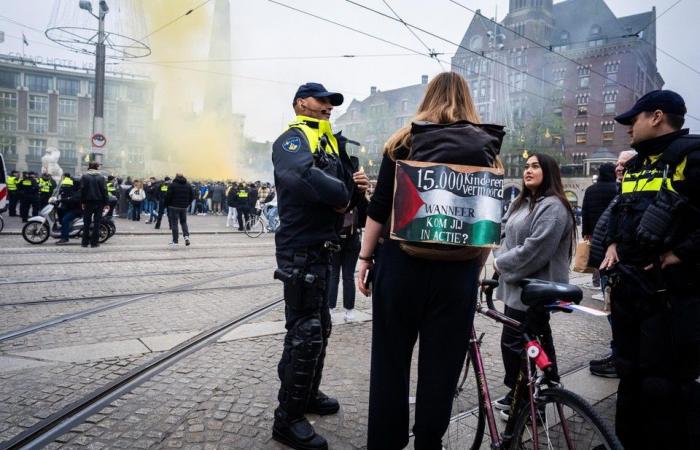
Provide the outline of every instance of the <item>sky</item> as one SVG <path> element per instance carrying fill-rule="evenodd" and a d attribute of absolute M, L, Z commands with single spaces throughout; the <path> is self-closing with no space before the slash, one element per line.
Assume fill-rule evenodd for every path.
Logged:
<path fill-rule="evenodd" d="M 231 0 L 232 61 L 210 65 L 192 60 L 207 59 L 209 30 L 214 8 L 213 0 L 169 26 L 175 29 L 155 33 L 147 41 L 155 49 L 164 47 L 156 44 L 160 34 L 182 33 L 186 42 L 174 42 L 170 52 L 156 51 L 149 57 L 110 66 L 119 70 L 143 73 L 156 73 L 166 70 L 182 75 L 182 101 L 195 109 L 201 108 L 201 86 L 196 86 L 197 81 L 188 81 L 187 74 L 207 70 L 233 77 L 233 111 L 245 115 L 245 135 L 258 140 L 273 140 L 293 117 L 291 100 L 298 85 L 308 81 L 321 82 L 329 89 L 345 94 L 345 107 L 353 98 L 364 99 L 369 95 L 371 85 L 386 90 L 419 83 L 422 74 L 432 76 L 449 67 L 449 60 L 458 47 L 440 39 L 417 32 L 421 42 L 404 26 L 342 0 L 278 0 L 287 4 L 423 53 L 427 52 L 426 47 L 442 54 L 443 63 L 341 27 L 300 13 L 266 0 Z M 659 71 L 666 82 L 665 88 L 675 90 L 685 97 L 689 112 L 700 119 L 700 48 L 692 38 L 700 12 L 700 0 L 607 0 L 607 4 L 618 17 L 648 11 L 655 5 L 658 15 L 671 7 L 657 22 L 657 46 L 692 68 L 688 68 L 661 52 L 657 54 Z M 49 24 L 54 0 L 0 0 L 0 31 L 5 31 L 5 40 L 0 45 L 0 53 L 22 52 L 22 32 L 30 43 L 24 50 L 27 55 L 66 58 L 76 61 L 90 60 L 84 56 L 62 50 L 35 29 L 44 30 Z M 357 0 L 370 7 L 392 15 L 389 5 L 405 22 L 419 26 L 453 42 L 459 43 L 474 14 L 447 0 Z M 206 0 L 109 0 L 111 18 L 123 32 L 128 32 L 130 23 L 139 35 L 144 25 L 149 33 Z M 458 0 L 471 9 L 480 9 L 485 16 L 502 19 L 507 11 L 508 1 Z M 142 2 L 148 14 L 127 14 L 118 6 Z M 688 119 L 687 124 L 694 132 L 700 132 L 700 121 Z M 157 17 L 140 17 L 151 14 L 153 1 L 158 3 Z M 344 110 L 342 105 L 333 114 L 337 118 Z M 352 58 L 339 58 L 340 55 L 357 55 Z"/>

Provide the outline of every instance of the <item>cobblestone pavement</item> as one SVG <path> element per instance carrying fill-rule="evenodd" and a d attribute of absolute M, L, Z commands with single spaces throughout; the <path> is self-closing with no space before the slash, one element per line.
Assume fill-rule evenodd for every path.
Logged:
<path fill-rule="evenodd" d="M 43 418 L 194 335 L 281 296 L 281 284 L 273 282 L 274 248 L 271 235 L 253 240 L 241 234 L 193 234 L 193 246 L 169 249 L 166 236 L 118 234 L 99 249 L 83 249 L 78 246 L 57 247 L 49 243 L 32 247 L 16 235 L 0 235 L 0 258 L 15 265 L 4 265 L 0 275 L 0 334 L 55 317 L 142 295 L 220 276 L 228 272 L 253 271 L 172 292 L 156 293 L 144 299 L 0 343 L 0 441 L 7 440 Z M 270 430 L 278 385 L 276 366 L 281 353 L 282 334 L 276 329 L 254 337 L 219 341 L 185 358 L 127 394 L 51 444 L 49 448 L 91 448 L 284 449 L 272 440 Z M 371 321 L 344 323 L 340 318 L 334 325 L 322 388 L 342 402 L 338 415 L 311 418 L 318 430 L 328 438 L 332 449 L 363 449 L 366 435 Z M 586 364 L 589 359 L 606 354 L 611 332 L 605 319 L 581 314 L 555 314 L 552 321 L 561 371 L 565 372 Z M 480 316 L 476 321 L 477 332 L 486 332 L 482 351 L 493 397 L 504 393 L 499 345 L 500 326 Z M 260 326 L 284 320 L 282 304 L 250 321 Z M 371 301 L 358 294 L 356 310 L 371 314 Z M 615 402 L 608 397 L 599 406 L 610 421 Z M 601 306 L 589 296 L 597 292 L 587 289 L 587 305 Z M 198 218 L 204 230 L 207 222 L 226 218 Z"/>

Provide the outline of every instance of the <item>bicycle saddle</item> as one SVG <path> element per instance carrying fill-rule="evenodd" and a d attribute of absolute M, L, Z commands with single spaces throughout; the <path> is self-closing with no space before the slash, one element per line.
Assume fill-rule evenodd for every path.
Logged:
<path fill-rule="evenodd" d="M 528 306 L 540 306 L 548 304 L 558 300 L 579 304 L 582 299 L 582 290 L 578 287 L 573 285 L 536 279 L 522 279 L 519 284 L 522 288 L 521 301 Z"/>

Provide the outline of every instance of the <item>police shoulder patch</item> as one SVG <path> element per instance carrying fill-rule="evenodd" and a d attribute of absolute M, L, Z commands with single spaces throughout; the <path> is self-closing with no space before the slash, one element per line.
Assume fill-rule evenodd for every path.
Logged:
<path fill-rule="evenodd" d="M 282 144 L 282 148 L 286 151 L 292 153 L 294 153 L 298 151 L 301 147 L 301 140 L 298 136 L 294 136 L 289 138 Z"/>

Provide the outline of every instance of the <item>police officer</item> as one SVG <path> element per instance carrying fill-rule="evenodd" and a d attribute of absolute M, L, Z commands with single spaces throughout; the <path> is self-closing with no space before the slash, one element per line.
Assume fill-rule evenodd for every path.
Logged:
<path fill-rule="evenodd" d="M 118 201 L 119 193 L 116 180 L 113 175 L 108 175 L 106 186 L 108 195 L 109 203 L 109 208 L 106 217 L 112 217 L 114 209 Z"/>
<path fill-rule="evenodd" d="M 47 205 L 49 200 L 57 185 L 56 181 L 47 173 L 43 173 L 41 177 L 38 181 L 39 185 L 40 197 L 40 209 Z"/>
<path fill-rule="evenodd" d="M 239 226 L 238 229 L 240 231 L 244 231 L 244 226 L 249 229 L 248 222 L 250 218 L 249 197 L 250 193 L 245 183 L 241 183 L 238 187 L 236 194 L 236 198 L 237 218 Z"/>
<path fill-rule="evenodd" d="M 30 206 L 32 209 L 32 216 L 36 216 L 38 214 L 39 200 L 39 185 L 37 181 L 35 172 L 31 171 L 23 178 L 19 185 L 20 197 L 20 215 L 23 223 L 28 221 Z"/>
<path fill-rule="evenodd" d="M 296 118 L 274 143 L 272 156 L 281 225 L 275 236 L 278 268 L 274 276 L 284 282 L 286 329 L 283 354 L 277 369 L 281 384 L 278 396 L 279 404 L 274 417 L 273 438 L 296 449 L 327 449 L 327 441 L 316 433 L 304 415 L 309 412 L 322 415 L 336 413 L 340 407 L 337 401 L 319 390 L 327 344 L 331 329 L 330 315 L 328 307 L 327 284 L 330 277 L 330 252 L 338 248 L 337 225 L 346 209 L 350 206 L 353 192 L 364 192 L 369 183 L 363 172 L 353 175 L 349 158 L 332 132 L 329 120 L 333 107 L 343 103 L 342 94 L 327 91 L 320 83 L 306 83 L 298 88 L 293 100 Z"/>
<path fill-rule="evenodd" d="M 656 90 L 641 97 L 629 111 L 616 117 L 615 121 L 630 127 L 631 145 L 638 153 L 626 166 L 619 199 L 612 209 L 606 240 L 609 245 L 601 265 L 610 275 L 613 338 L 616 345 L 616 360 L 620 381 L 617 400 L 616 431 L 625 449 L 695 448 L 700 437 L 700 385 L 695 381 L 700 375 L 700 199 L 700 136 L 690 135 L 688 129 L 682 129 L 686 107 L 681 95 L 667 90 Z"/>
<path fill-rule="evenodd" d="M 18 185 L 20 180 L 19 179 L 19 171 L 13 170 L 7 178 L 7 182 L 9 201 L 9 216 L 13 217 L 17 216 L 17 207 L 19 199 Z"/>
<path fill-rule="evenodd" d="M 154 228 L 156 229 L 160 229 L 163 215 L 166 208 L 165 205 L 165 200 L 168 190 L 171 178 L 167 176 L 163 180 L 158 187 L 157 193 L 158 205 L 158 212 L 157 217 Z M 168 214 L 169 230 L 171 227 L 171 220 Z"/>

